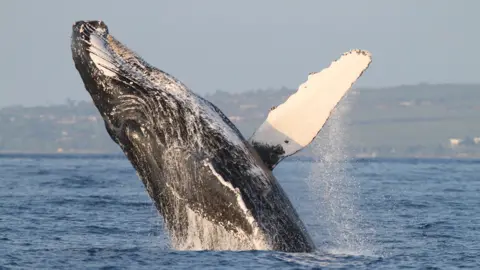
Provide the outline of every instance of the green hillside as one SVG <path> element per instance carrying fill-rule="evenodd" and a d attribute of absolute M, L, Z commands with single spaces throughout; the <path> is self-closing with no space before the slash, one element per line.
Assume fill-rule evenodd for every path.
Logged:
<path fill-rule="evenodd" d="M 422 84 L 418 85 L 371 89 L 354 89 L 342 102 L 320 135 L 321 143 L 328 143 L 328 135 L 342 136 L 342 143 L 348 150 L 352 156 L 453 156 L 480 157 L 480 127 L 475 120 L 480 117 L 480 85 L 460 85 L 450 84 L 434 85 Z M 45 107 L 25 107 L 17 106 L 0 109 L 0 152 L 53 153 L 112 153 L 119 152 L 119 148 L 109 138 L 103 125 L 103 121 L 90 101 L 77 102 L 69 101 L 65 104 Z M 284 88 L 276 91 L 259 90 L 234 94 L 218 91 L 205 97 L 219 107 L 239 128 L 246 137 L 250 136 L 258 125 L 264 120 L 271 107 L 280 104 L 294 91 Z M 308 155 L 308 150 L 301 153 Z"/>

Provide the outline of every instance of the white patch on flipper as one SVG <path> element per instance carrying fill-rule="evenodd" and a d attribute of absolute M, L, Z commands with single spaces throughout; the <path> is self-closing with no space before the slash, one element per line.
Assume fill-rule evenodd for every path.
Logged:
<path fill-rule="evenodd" d="M 90 34 L 90 40 L 89 55 L 92 61 L 98 69 L 102 71 L 105 76 L 112 77 L 116 75 L 114 71 L 118 69 L 113 63 L 113 59 L 103 39 L 99 37 L 94 34 Z"/>
<path fill-rule="evenodd" d="M 369 52 L 361 50 L 354 50 L 345 53 L 337 60 L 332 62 L 330 66 L 317 73 L 311 73 L 306 82 L 299 86 L 298 91 L 290 96 L 285 102 L 269 113 L 265 122 L 258 128 L 249 141 L 273 146 L 281 145 L 285 152 L 284 157 L 291 155 L 300 150 L 307 145 L 313 140 L 330 116 L 332 111 L 354 83 L 368 67 L 371 62 L 371 56 Z"/>

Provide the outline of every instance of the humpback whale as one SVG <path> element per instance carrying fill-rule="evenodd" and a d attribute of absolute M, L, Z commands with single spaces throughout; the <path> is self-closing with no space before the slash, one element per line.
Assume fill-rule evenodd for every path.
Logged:
<path fill-rule="evenodd" d="M 306 228 L 272 171 L 281 160 L 299 151 L 311 142 L 320 130 L 337 104 L 367 68 L 372 60 L 369 52 L 361 50 L 353 50 L 344 54 L 321 72 L 311 73 L 299 89 L 282 104 L 270 111 L 266 120 L 249 139 L 245 138 L 228 118 L 212 103 L 191 91 L 188 87 L 171 75 L 151 65 L 111 35 L 105 23 L 101 21 L 78 21 L 72 26 L 71 47 L 73 61 L 85 87 L 102 117 L 107 131 L 113 141 L 117 143 L 133 166 L 164 221 L 173 248 L 181 250 L 276 250 L 288 252 L 309 252 L 315 250 L 315 246 Z"/>

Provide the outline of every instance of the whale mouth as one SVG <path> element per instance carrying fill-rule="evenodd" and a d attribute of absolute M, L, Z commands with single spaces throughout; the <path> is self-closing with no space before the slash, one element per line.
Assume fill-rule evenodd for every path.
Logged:
<path fill-rule="evenodd" d="M 96 68 L 103 73 L 104 76 L 111 77 L 115 76 L 118 72 L 118 64 L 108 42 L 109 36 L 108 26 L 102 21 L 78 21 L 73 24 L 72 45 L 81 51 L 88 53 L 88 56 Z"/>

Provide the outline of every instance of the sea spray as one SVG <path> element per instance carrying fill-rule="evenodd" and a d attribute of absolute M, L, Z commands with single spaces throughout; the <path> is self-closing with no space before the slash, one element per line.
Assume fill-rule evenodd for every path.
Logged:
<path fill-rule="evenodd" d="M 351 138 L 348 131 L 348 115 L 354 95 L 350 94 L 343 100 L 335 110 L 327 123 L 310 147 L 310 151 L 314 154 L 315 159 L 312 164 L 309 177 L 306 179 L 312 201 L 315 205 L 315 214 L 317 222 L 322 229 L 318 236 L 330 252 L 348 254 L 364 254 L 373 252 L 368 238 L 362 233 L 362 217 L 359 207 L 360 184 L 347 172 L 351 164 L 349 162 L 348 143 Z"/>

